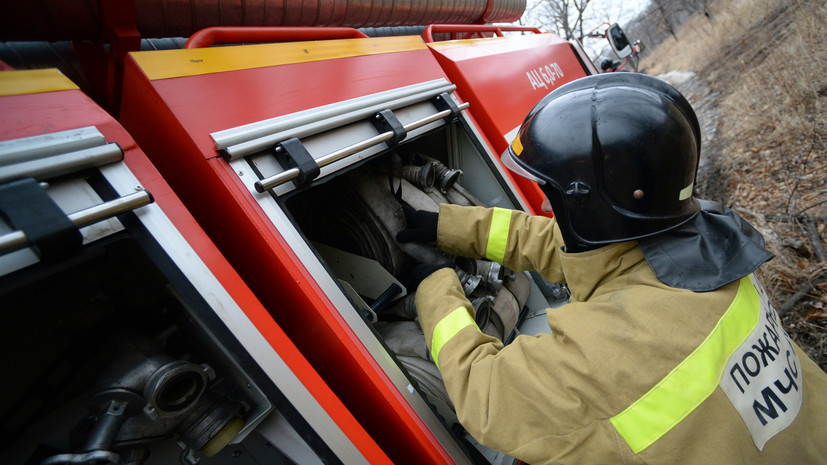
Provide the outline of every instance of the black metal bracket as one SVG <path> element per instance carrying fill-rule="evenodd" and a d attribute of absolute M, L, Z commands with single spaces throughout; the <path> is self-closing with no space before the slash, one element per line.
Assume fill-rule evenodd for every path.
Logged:
<path fill-rule="evenodd" d="M 296 168 L 300 172 L 299 176 L 293 179 L 294 184 L 298 187 L 303 187 L 310 184 L 320 173 L 320 167 L 298 138 L 291 138 L 281 142 L 276 145 L 275 150 L 276 156 L 279 162 L 285 170 Z"/>
<path fill-rule="evenodd" d="M 394 133 L 393 137 L 386 142 L 389 147 L 393 147 L 399 144 L 407 135 L 407 131 L 395 115 L 390 109 L 385 109 L 375 114 L 372 122 L 380 134 L 390 131 Z"/>
<path fill-rule="evenodd" d="M 443 92 L 435 97 L 433 102 L 438 111 L 450 110 L 451 114 L 445 117 L 444 120 L 447 123 L 451 123 L 462 111 L 451 96 L 450 94 Z"/>
<path fill-rule="evenodd" d="M 23 178 L 0 185 L 0 215 L 14 228 L 23 232 L 42 260 L 60 259 L 66 257 L 79 250 L 82 246 L 82 236 L 79 230 L 75 225 L 34 178 Z"/>

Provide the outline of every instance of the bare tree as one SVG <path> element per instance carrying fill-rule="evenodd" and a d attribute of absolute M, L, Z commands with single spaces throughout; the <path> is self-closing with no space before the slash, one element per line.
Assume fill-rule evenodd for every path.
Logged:
<path fill-rule="evenodd" d="M 664 0 L 653 0 L 653 4 L 659 13 L 662 19 L 662 23 L 669 34 L 676 40 L 678 40 L 672 21 L 669 15 L 664 7 Z"/>
<path fill-rule="evenodd" d="M 584 13 L 591 0 L 541 0 L 536 3 L 534 7 L 543 18 L 546 26 L 558 34 L 568 39 L 582 36 L 584 33 L 583 29 Z"/>

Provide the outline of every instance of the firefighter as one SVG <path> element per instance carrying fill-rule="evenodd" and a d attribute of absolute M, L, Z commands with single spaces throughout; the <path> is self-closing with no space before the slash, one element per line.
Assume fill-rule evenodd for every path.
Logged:
<path fill-rule="evenodd" d="M 551 334 L 521 335 L 508 345 L 480 332 L 474 321 L 474 312 L 453 269 L 440 269 L 423 280 L 416 291 L 416 309 L 426 340 L 462 424 L 481 443 L 532 464 L 827 464 L 827 376 L 788 337 L 753 271 L 771 257 L 759 233 L 727 207 L 693 197 L 700 147 L 700 128 L 693 109 L 678 91 L 656 78 L 632 73 L 610 73 L 579 79 L 552 92 L 531 111 L 501 160 L 515 173 L 539 183 L 556 219 L 503 209 L 443 205 L 438 214 L 414 213 L 399 240 L 436 240 L 442 251 L 461 256 L 493 259 L 516 271 L 535 270 L 551 282 L 567 283 L 572 302 L 546 311 Z"/>

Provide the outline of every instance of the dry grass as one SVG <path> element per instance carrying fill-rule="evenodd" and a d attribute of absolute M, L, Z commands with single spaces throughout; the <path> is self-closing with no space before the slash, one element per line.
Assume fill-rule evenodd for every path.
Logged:
<path fill-rule="evenodd" d="M 700 14 L 691 18 L 678 30 L 677 39 L 669 38 L 642 60 L 643 71 L 653 75 L 671 71 L 693 71 L 720 95 L 718 102 L 720 121 L 717 139 L 703 157 L 711 157 L 714 168 L 699 183 L 699 195 L 720 200 L 731 206 L 764 233 L 770 249 L 777 257 L 762 268 L 760 273 L 790 333 L 814 359 L 827 371 L 827 258 L 823 254 L 827 225 L 827 125 L 824 108 L 827 103 L 827 42 L 823 31 L 827 20 L 827 4 L 820 0 L 719 0 L 711 4 L 712 20 Z M 792 305 L 790 298 L 801 288 L 807 295 Z"/>

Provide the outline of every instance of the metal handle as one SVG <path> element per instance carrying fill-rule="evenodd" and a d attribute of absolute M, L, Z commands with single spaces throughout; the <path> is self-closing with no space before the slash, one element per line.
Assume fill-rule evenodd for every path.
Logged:
<path fill-rule="evenodd" d="M 346 157 L 387 141 L 394 136 L 394 131 L 388 131 L 322 156 L 315 160 L 319 167 L 323 167 L 333 163 Z M 299 176 L 300 172 L 297 168 L 291 168 L 273 176 L 255 182 L 254 186 L 257 192 L 262 193 L 267 191 L 291 180 Z M 403 126 L 406 131 L 410 132 L 428 124 L 446 117 L 452 114 L 452 110 L 444 110 L 427 117 L 414 121 Z M 458 105 L 460 110 L 466 110 L 469 106 L 468 102 Z"/>
<path fill-rule="evenodd" d="M 493 32 L 499 37 L 503 37 L 502 31 L 510 31 L 530 32 L 541 35 L 542 31 L 535 27 L 521 26 L 504 26 L 482 25 L 454 24 L 431 24 L 426 27 L 423 33 L 423 38 L 426 43 L 430 43 L 434 42 L 433 33 L 450 33 L 455 35 L 458 33 L 466 33 L 466 38 L 470 38 L 473 34 L 477 34 L 487 32 Z"/>
<path fill-rule="evenodd" d="M 224 27 L 211 27 L 200 30 L 193 34 L 187 41 L 184 47 L 185 49 L 204 48 L 216 44 L 265 43 L 336 39 L 357 38 L 369 38 L 365 34 L 355 29 L 347 27 L 236 27 L 226 26 Z"/>
<path fill-rule="evenodd" d="M 135 209 L 153 202 L 151 194 L 146 189 L 138 192 L 121 197 L 117 199 L 87 208 L 71 214 L 67 215 L 74 225 L 79 228 L 105 220 L 119 214 Z M 24 232 L 19 230 L 10 232 L 0 236 L 0 254 L 23 248 L 28 246 L 30 242 L 28 238 Z"/>

